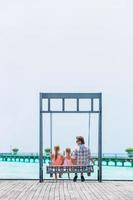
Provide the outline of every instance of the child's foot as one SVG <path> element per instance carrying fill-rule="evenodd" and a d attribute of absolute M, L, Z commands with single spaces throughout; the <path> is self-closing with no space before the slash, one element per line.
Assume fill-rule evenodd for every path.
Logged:
<path fill-rule="evenodd" d="M 73 179 L 74 182 L 76 182 L 78 177 L 76 174 L 75 177 Z"/>
<path fill-rule="evenodd" d="M 85 180 L 85 179 L 83 175 L 81 175 L 81 181 L 84 182 Z"/>

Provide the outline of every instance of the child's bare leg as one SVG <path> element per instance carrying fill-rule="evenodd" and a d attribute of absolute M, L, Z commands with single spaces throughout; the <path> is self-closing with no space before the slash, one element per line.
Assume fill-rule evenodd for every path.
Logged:
<path fill-rule="evenodd" d="M 57 174 L 55 174 L 55 178 L 57 181 Z"/>
<path fill-rule="evenodd" d="M 59 178 L 62 178 L 62 175 L 64 174 L 60 173 L 59 174 Z"/>

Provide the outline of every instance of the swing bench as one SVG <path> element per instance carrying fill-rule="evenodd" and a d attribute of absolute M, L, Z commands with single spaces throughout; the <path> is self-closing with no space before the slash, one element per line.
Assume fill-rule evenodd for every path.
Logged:
<path fill-rule="evenodd" d="M 51 165 L 47 166 L 46 167 L 46 173 L 51 175 L 49 176 L 52 177 L 53 177 L 53 174 L 60 174 L 58 175 L 66 173 L 68 174 L 77 173 L 85 173 L 89 176 L 94 172 L 94 168 L 93 165 L 83 166 L 79 165 L 65 166 L 60 165 L 56 166 Z"/>
<path fill-rule="evenodd" d="M 80 173 L 85 173 L 89 176 L 91 176 L 91 172 L 92 173 L 94 172 L 94 168 L 92 164 L 88 164 L 87 166 L 79 165 L 66 166 L 60 165 L 52 166 L 54 165 L 48 164 L 50 165 L 46 166 L 46 173 L 51 175 L 49 176 L 52 177 L 53 177 L 53 174 L 59 174 L 60 179 L 61 177 L 61 175 L 64 174 L 68 174 L 68 178 L 70 179 L 70 174 L 77 173 L 77 174 Z M 88 146 L 90 146 L 90 126 L 91 116 L 89 112 L 89 117 L 88 122 L 89 120 L 88 129 Z M 52 113 L 50 113 L 50 122 L 51 126 L 49 127 L 51 127 L 50 131 L 51 135 L 51 150 L 52 148 Z"/>

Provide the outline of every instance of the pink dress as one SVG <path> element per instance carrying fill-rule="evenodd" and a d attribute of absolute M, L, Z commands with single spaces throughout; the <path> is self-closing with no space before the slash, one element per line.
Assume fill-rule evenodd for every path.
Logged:
<path fill-rule="evenodd" d="M 73 164 L 71 159 L 65 158 L 64 161 L 63 165 L 66 166 L 72 166 Z"/>

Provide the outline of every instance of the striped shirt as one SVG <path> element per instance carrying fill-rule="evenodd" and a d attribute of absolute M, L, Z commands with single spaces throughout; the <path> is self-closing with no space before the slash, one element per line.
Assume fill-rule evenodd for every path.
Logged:
<path fill-rule="evenodd" d="M 86 145 L 80 145 L 79 148 L 76 148 L 73 153 L 73 158 L 77 160 L 77 165 L 88 165 L 90 161 L 91 157 L 90 149 L 86 147 L 84 146 Z"/>

